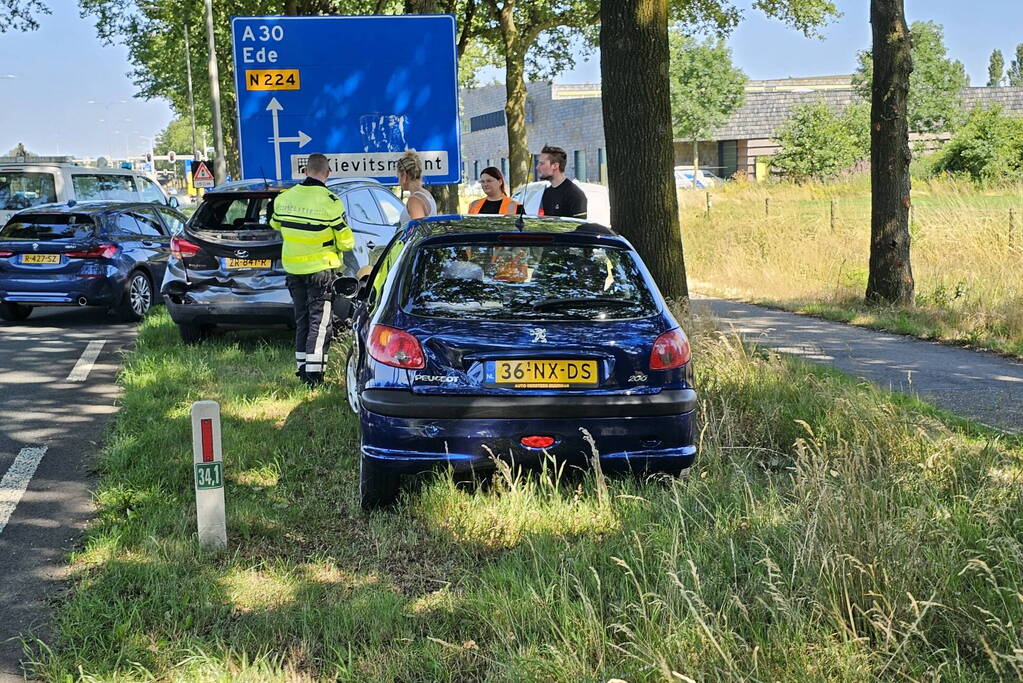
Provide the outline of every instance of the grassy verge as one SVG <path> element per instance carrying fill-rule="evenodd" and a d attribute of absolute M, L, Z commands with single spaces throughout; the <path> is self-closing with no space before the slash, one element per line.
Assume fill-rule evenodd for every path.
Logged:
<path fill-rule="evenodd" d="M 914 182 L 912 224 L 912 262 L 917 294 L 915 305 L 903 308 L 869 307 L 862 302 L 866 287 L 870 226 L 869 184 L 859 178 L 842 185 L 808 185 L 732 183 L 712 193 L 709 215 L 704 193 L 682 192 L 680 198 L 688 273 L 707 291 L 862 325 L 1023 356 L 1023 187 L 987 189 L 956 181 Z"/>
<path fill-rule="evenodd" d="M 37 652 L 37 674 L 45 679 L 284 680 L 751 680 L 974 679 L 1023 676 L 1023 555 L 1022 444 L 990 435 L 839 376 L 770 354 L 757 354 L 707 328 L 694 333 L 703 408 L 700 464 L 687 480 L 605 479 L 600 475 L 520 476 L 506 468 L 478 490 L 464 490 L 445 476 L 428 477 L 392 511 L 363 516 L 356 503 L 355 425 L 345 408 L 336 353 L 329 386 L 309 393 L 291 377 L 286 335 L 232 335 L 192 348 L 182 348 L 164 311 L 148 318 L 122 374 L 123 408 L 100 460 L 99 517 L 74 561 L 72 589 L 57 607 L 57 642 Z M 202 553 L 195 542 L 188 407 L 202 397 L 222 402 L 230 551 L 219 556 Z"/>

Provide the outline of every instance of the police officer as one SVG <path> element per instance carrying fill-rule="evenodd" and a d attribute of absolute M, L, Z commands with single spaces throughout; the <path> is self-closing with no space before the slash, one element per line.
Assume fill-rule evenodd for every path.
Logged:
<path fill-rule="evenodd" d="M 332 315 L 333 285 L 345 254 L 354 248 L 354 235 L 346 223 L 344 206 L 338 197 L 326 187 L 325 182 L 329 176 L 328 160 L 322 153 L 309 155 L 303 182 L 281 193 L 275 200 L 270 225 L 283 234 L 282 264 L 287 276 L 286 281 L 294 303 L 296 330 L 295 340 L 297 376 L 312 388 L 322 382 L 333 330 Z"/>

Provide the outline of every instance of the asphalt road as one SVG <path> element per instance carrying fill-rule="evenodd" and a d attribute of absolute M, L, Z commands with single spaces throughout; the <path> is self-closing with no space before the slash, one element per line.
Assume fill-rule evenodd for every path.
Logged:
<path fill-rule="evenodd" d="M 694 296 L 694 306 L 708 308 L 726 329 L 731 328 L 740 333 L 748 341 L 815 362 L 828 364 L 848 374 L 868 380 L 884 388 L 913 394 L 939 407 L 1003 431 L 1023 434 L 1023 364 L 995 354 L 950 346 L 895 334 L 885 333 L 728 300 Z"/>
<path fill-rule="evenodd" d="M 23 680 L 20 634 L 29 633 L 46 638 L 49 615 L 46 602 L 62 588 L 67 569 L 66 558 L 92 513 L 90 459 L 97 451 L 108 417 L 116 411 L 117 387 L 114 380 L 124 351 L 134 343 L 135 325 L 115 323 L 101 310 L 69 308 L 41 308 L 23 323 L 0 322 L 0 682 Z"/>

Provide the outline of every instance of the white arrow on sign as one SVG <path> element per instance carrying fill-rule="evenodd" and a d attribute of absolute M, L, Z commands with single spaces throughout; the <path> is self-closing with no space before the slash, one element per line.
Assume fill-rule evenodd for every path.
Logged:
<path fill-rule="evenodd" d="M 280 147 L 280 143 L 287 142 L 297 142 L 300 149 L 313 139 L 299 129 L 298 135 L 294 137 L 280 137 L 279 129 L 278 112 L 284 108 L 275 97 L 272 97 L 265 110 L 271 111 L 273 124 L 273 137 L 268 139 L 274 146 L 276 170 L 276 179 L 281 180 L 282 176 Z"/>

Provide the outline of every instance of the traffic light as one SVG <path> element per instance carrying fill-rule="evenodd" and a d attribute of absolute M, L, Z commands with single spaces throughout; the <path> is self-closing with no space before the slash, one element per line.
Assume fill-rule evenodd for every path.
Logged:
<path fill-rule="evenodd" d="M 147 152 L 146 155 L 146 163 L 152 163 L 153 159 L 153 155 L 151 152 Z"/>

